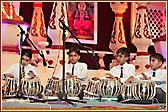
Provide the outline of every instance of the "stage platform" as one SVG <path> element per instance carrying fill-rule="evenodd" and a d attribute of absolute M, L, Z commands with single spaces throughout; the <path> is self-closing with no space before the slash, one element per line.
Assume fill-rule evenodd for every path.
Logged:
<path fill-rule="evenodd" d="M 2 105 L 2 110 L 43 110 L 41 111 L 48 110 L 52 110 L 56 111 L 65 110 L 102 110 L 135 110 L 149 110 L 166 111 L 167 109 L 166 105 L 165 103 L 155 104 L 157 103 L 149 104 L 139 104 L 123 103 L 115 101 L 111 101 L 103 100 L 102 101 L 96 100 L 83 100 L 87 102 L 86 103 L 72 102 L 76 104 L 74 105 L 72 105 L 65 101 L 51 101 L 43 103 L 39 102 L 30 103 L 30 100 L 11 99 L 10 99 L 3 99 L 2 102 L 1 107 Z"/>

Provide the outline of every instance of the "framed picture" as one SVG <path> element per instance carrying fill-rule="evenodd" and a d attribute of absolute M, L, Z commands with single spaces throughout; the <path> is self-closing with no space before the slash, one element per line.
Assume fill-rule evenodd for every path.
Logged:
<path fill-rule="evenodd" d="M 67 8 L 68 22 L 68 26 L 70 30 L 73 34 L 81 43 L 92 44 L 97 44 L 97 2 L 67 2 Z M 76 40 L 71 34 L 70 38 L 68 38 L 67 37 L 66 42 L 76 42 Z"/>

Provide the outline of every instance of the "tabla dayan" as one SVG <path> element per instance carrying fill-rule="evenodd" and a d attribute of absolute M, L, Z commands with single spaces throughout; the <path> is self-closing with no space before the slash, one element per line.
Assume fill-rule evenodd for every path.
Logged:
<path fill-rule="evenodd" d="M 18 80 L 15 78 L 6 77 L 5 83 L 2 88 L 2 93 L 3 95 L 7 95 L 12 96 L 17 94 L 17 92 L 18 86 L 17 88 L 18 83 L 17 85 Z"/>
<path fill-rule="evenodd" d="M 100 96 L 99 93 L 99 88 L 100 80 L 98 80 L 88 79 L 88 83 L 84 91 L 84 96 L 87 97 L 92 98 L 96 98 Z"/>
<path fill-rule="evenodd" d="M 44 91 L 44 95 L 47 96 L 56 96 L 61 90 L 61 80 L 58 79 L 48 78 L 48 81 Z"/>
<path fill-rule="evenodd" d="M 156 90 L 155 81 L 151 80 L 140 80 L 138 81 L 134 81 L 133 84 L 132 90 L 134 98 L 137 100 L 152 100 L 152 99 L 155 95 L 156 94 Z"/>
<path fill-rule="evenodd" d="M 21 91 L 22 91 L 24 95 L 31 96 L 36 96 L 41 92 L 42 88 L 41 83 L 39 78 L 36 77 L 32 79 L 28 78 L 25 78 L 21 80 Z"/>
<path fill-rule="evenodd" d="M 118 80 L 108 79 L 101 79 L 100 81 L 99 92 L 100 90 L 100 95 L 105 98 L 115 98 L 119 96 L 121 92 L 122 89 L 121 84 Z"/>
<path fill-rule="evenodd" d="M 73 78 L 69 78 L 65 79 L 65 86 L 64 84 L 65 88 L 65 92 L 67 93 L 67 96 L 72 97 L 77 97 L 78 93 L 79 94 L 81 90 L 81 84 L 79 79 Z"/>

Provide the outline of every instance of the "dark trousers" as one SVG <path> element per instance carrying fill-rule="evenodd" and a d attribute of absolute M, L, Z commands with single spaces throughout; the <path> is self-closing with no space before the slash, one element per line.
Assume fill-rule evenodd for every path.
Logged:
<path fill-rule="evenodd" d="M 157 99 L 159 103 L 166 103 L 166 93 L 160 88 L 156 88 L 156 94 L 154 98 L 156 98 Z"/>

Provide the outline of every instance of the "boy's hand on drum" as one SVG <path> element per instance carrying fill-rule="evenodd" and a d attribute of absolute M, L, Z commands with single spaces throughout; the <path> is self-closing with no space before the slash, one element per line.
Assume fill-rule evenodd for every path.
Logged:
<path fill-rule="evenodd" d="M 94 77 L 91 79 L 96 81 L 101 79 L 97 77 Z"/>
<path fill-rule="evenodd" d="M 135 80 L 134 79 L 133 75 L 132 77 L 131 75 L 125 82 L 126 84 L 131 83 L 131 81 Z"/>
<path fill-rule="evenodd" d="M 5 78 L 6 77 L 14 78 L 14 75 L 10 74 L 5 74 Z"/>
<path fill-rule="evenodd" d="M 74 75 L 68 72 L 65 74 L 67 75 L 66 78 L 76 78 L 77 80 L 78 76 L 76 75 Z"/>
<path fill-rule="evenodd" d="M 106 73 L 105 76 L 107 78 L 115 79 L 115 78 L 112 74 L 108 73 Z"/>
<path fill-rule="evenodd" d="M 150 79 L 149 76 L 148 78 L 146 74 L 142 73 L 141 73 L 144 79 L 146 80 L 150 80 Z"/>
<path fill-rule="evenodd" d="M 29 71 L 28 75 L 32 78 L 36 77 L 35 76 L 34 72 L 30 70 Z"/>
<path fill-rule="evenodd" d="M 57 80 L 59 80 L 59 78 L 54 76 L 52 76 L 52 79 Z"/>
<path fill-rule="evenodd" d="M 74 76 L 73 77 L 73 78 L 78 79 L 78 76 L 76 75 Z"/>
<path fill-rule="evenodd" d="M 72 78 L 73 76 L 71 73 L 67 72 L 66 75 L 67 78 Z"/>
<path fill-rule="evenodd" d="M 124 83 L 126 84 L 130 83 L 130 82 L 126 80 Z"/>

